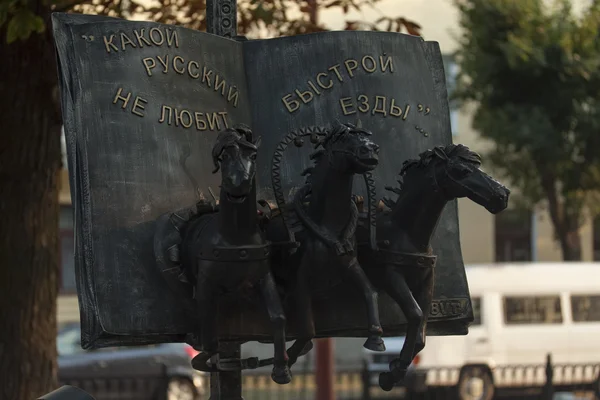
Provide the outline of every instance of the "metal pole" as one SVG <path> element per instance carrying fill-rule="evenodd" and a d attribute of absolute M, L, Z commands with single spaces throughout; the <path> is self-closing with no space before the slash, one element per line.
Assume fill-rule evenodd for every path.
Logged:
<path fill-rule="evenodd" d="M 335 400 L 334 381 L 335 377 L 334 372 L 334 355 L 332 339 L 327 338 L 316 340 L 316 359 L 315 378 L 317 389 L 316 396 L 316 400 Z"/>
<path fill-rule="evenodd" d="M 242 374 L 241 370 L 233 370 L 231 371 L 224 371 L 211 373 L 210 380 L 210 391 L 211 395 L 209 400 L 243 400 L 242 393 Z M 238 343 L 221 343 L 219 346 L 219 355 L 214 357 L 219 357 L 222 364 L 232 367 L 241 366 L 241 345 Z"/>
<path fill-rule="evenodd" d="M 207 0 L 206 5 L 207 6 L 206 13 L 207 32 L 212 34 L 229 38 L 235 38 L 237 35 L 237 5 L 236 0 Z"/>

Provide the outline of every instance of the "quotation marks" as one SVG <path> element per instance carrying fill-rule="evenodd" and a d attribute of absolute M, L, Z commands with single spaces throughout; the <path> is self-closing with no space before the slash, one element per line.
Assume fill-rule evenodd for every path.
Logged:
<path fill-rule="evenodd" d="M 92 35 L 82 35 L 82 37 L 85 41 L 90 42 L 94 41 L 94 36 Z"/>
<path fill-rule="evenodd" d="M 424 115 L 428 115 L 430 112 L 431 111 L 429 107 L 427 106 L 423 106 L 422 104 L 418 104 L 417 108 L 418 110 L 418 112 L 424 112 Z"/>
<path fill-rule="evenodd" d="M 416 124 L 415 129 L 418 131 L 426 137 L 430 136 L 429 135 L 429 134 L 417 125 Z"/>

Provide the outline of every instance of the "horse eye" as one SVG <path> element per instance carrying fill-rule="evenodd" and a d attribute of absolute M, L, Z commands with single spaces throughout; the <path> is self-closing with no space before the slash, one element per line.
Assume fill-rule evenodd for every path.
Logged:
<path fill-rule="evenodd" d="M 458 176 L 463 177 L 464 177 L 471 173 L 473 171 L 469 168 L 464 166 L 459 166 L 455 168 L 455 172 Z"/>
<path fill-rule="evenodd" d="M 250 159 L 254 161 L 255 159 L 256 161 L 257 156 L 257 155 L 258 154 L 254 153 L 250 155 Z"/>
<path fill-rule="evenodd" d="M 229 158 L 229 154 L 224 152 L 221 156 L 221 159 L 224 160 L 225 160 Z"/>

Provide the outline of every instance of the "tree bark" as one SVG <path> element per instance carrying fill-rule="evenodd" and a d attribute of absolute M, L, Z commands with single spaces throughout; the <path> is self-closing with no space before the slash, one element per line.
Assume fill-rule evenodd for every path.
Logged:
<path fill-rule="evenodd" d="M 546 176 L 542 178 L 542 187 L 546 195 L 549 207 L 549 211 L 555 232 L 555 236 L 559 243 L 561 248 L 562 256 L 564 261 L 580 261 L 582 258 L 582 253 L 579 229 L 579 223 L 577 215 L 570 215 L 567 209 L 567 205 L 564 201 L 560 201 L 556 187 L 556 181 L 552 177 Z"/>
<path fill-rule="evenodd" d="M 60 121 L 54 96 L 57 72 L 48 18 L 45 34 L 32 34 L 29 40 L 6 44 L 6 25 L 0 29 L 0 131 L 0 191 L 0 322 L 0 399 L 31 400 L 56 389 L 56 304 L 58 288 L 59 255 L 58 222 L 59 215 L 58 194 L 58 174 L 60 166 Z M 38 15 L 50 16 L 41 0 L 29 2 Z"/>

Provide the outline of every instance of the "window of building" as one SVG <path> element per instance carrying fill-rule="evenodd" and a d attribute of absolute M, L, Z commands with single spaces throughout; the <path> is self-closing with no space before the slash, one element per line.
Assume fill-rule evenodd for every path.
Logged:
<path fill-rule="evenodd" d="M 443 56 L 443 60 L 445 73 L 446 85 L 448 95 L 449 99 L 456 87 L 456 80 L 458 72 L 458 67 L 452 56 Z M 458 124 L 459 108 L 459 103 L 455 100 L 451 100 L 449 103 L 451 128 L 453 136 L 457 135 Z"/>
<path fill-rule="evenodd" d="M 572 317 L 574 322 L 600 322 L 600 295 L 573 295 L 571 298 L 571 303 Z"/>
<path fill-rule="evenodd" d="M 506 325 L 541 324 L 560 324 L 563 320 L 561 307 L 560 296 L 510 296 L 504 298 L 504 321 Z"/>
<path fill-rule="evenodd" d="M 472 305 L 474 320 L 471 325 L 472 326 L 476 326 L 481 325 L 482 321 L 481 316 L 481 298 L 479 297 L 472 297 L 471 301 Z"/>
<path fill-rule="evenodd" d="M 495 216 L 495 254 L 496 262 L 517 262 L 532 261 L 532 219 L 533 215 L 530 210 L 507 209 Z"/>
<path fill-rule="evenodd" d="M 60 289 L 61 293 L 76 293 L 76 280 L 75 275 L 74 252 L 75 245 L 74 238 L 73 212 L 71 206 L 61 206 L 60 215 L 60 221 L 59 226 L 60 232 L 61 252 L 60 256 L 61 260 Z"/>

